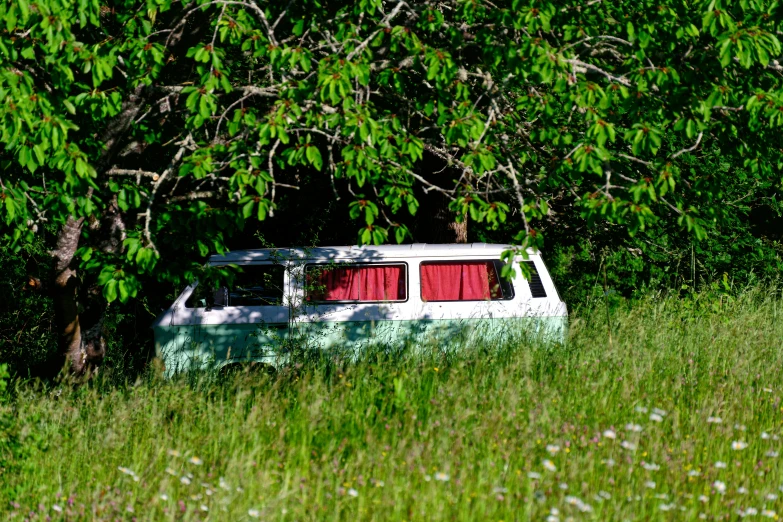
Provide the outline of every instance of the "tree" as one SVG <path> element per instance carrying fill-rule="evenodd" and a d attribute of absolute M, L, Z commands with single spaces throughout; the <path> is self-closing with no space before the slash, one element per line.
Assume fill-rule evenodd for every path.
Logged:
<path fill-rule="evenodd" d="M 351 197 L 350 215 L 361 222 L 359 243 L 403 242 L 412 236 L 409 224 L 421 205 L 448 207 L 456 219 L 494 228 L 512 219 L 519 248 L 542 245 L 541 225 L 572 204 L 589 222 L 610 221 L 634 234 L 662 220 L 673 221 L 702 237 L 728 215 L 744 211 L 726 190 L 745 198 L 780 187 L 781 70 L 781 12 L 776 2 L 759 0 L 727 1 L 637 0 L 581 2 L 450 0 L 436 2 L 297 0 L 271 5 L 253 0 L 106 0 L 17 0 L 0 6 L 5 29 L 0 37 L 1 158 L 0 199 L 5 242 L 18 246 L 44 228 L 56 231 L 54 290 L 64 352 L 75 372 L 82 373 L 102 357 L 101 311 L 106 301 L 134 299 L 144 277 L 173 282 L 195 278 L 202 256 L 224 250 L 227 238 L 251 220 L 273 218 L 280 191 L 297 189 L 315 176 L 329 176 L 334 193 Z M 699 171 L 698 156 L 708 146 L 731 165 L 730 176 L 718 177 Z"/>

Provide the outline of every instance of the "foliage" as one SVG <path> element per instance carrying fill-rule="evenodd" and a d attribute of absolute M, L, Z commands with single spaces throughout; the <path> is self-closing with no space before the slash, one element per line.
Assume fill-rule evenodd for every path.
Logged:
<path fill-rule="evenodd" d="M 492 229 L 512 219 L 515 244 L 541 246 L 544 226 L 559 206 L 573 204 L 592 229 L 611 222 L 634 234 L 670 222 L 702 239 L 729 217 L 743 214 L 756 195 L 779 191 L 780 109 L 780 9 L 777 2 L 762 0 L 567 2 L 517 0 L 498 2 L 341 2 L 306 0 L 263 5 L 254 0 L 228 1 L 122 0 L 102 7 L 97 0 L 21 0 L 0 5 L 5 30 L 0 37 L 0 75 L 2 164 L 0 217 L 7 242 L 30 241 L 41 223 L 64 224 L 69 217 L 87 219 L 78 255 L 83 267 L 96 274 L 107 301 L 127 301 L 137 295 L 144 277 L 173 282 L 192 278 L 200 256 L 225 250 L 228 239 L 250 221 L 273 217 L 281 193 L 323 176 L 333 180 L 334 195 L 350 195 L 349 214 L 362 222 L 358 242 L 404 241 L 410 239 L 409 218 L 417 213 L 423 191 L 443 193 L 456 216 Z M 102 248 L 101 222 L 112 212 L 120 215 L 122 248 Z M 728 167 L 724 176 L 700 169 L 704 158 L 721 158 Z"/>
<path fill-rule="evenodd" d="M 3 297 L 0 301 L 0 364 L 6 363 L 12 372 L 25 375 L 44 364 L 56 350 L 56 334 L 53 327 L 54 319 L 51 300 L 29 284 L 29 277 L 34 277 L 38 281 L 45 281 L 51 271 L 51 262 L 42 240 L 36 240 L 15 253 L 7 249 L 0 249 L 0 291 Z"/>
<path fill-rule="evenodd" d="M 452 357 L 433 349 L 431 357 L 388 360 L 376 354 L 355 365 L 329 361 L 274 376 L 247 374 L 228 379 L 162 382 L 152 377 L 124 386 L 56 387 L 44 389 L 21 383 L 17 386 L 16 407 L 20 433 L 47 441 L 47 446 L 31 450 L 21 473 L 2 478 L 12 495 L 0 510 L 72 519 L 110 520 L 135 516 L 144 520 L 251 519 L 385 519 L 482 520 L 544 519 L 558 510 L 560 519 L 633 520 L 695 519 L 703 512 L 709 519 L 734 518 L 737 511 L 783 511 L 779 487 L 783 478 L 777 455 L 781 450 L 781 295 L 766 287 L 733 297 L 714 293 L 684 299 L 655 296 L 611 314 L 612 344 L 608 342 L 604 302 L 575 314 L 569 347 L 513 346 L 474 346 Z"/>

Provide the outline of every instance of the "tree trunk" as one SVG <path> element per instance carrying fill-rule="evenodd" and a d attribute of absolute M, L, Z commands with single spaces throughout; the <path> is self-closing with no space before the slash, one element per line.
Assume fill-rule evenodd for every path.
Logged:
<path fill-rule="evenodd" d="M 444 194 L 434 191 L 420 198 L 421 205 L 416 217 L 415 240 L 419 242 L 432 243 L 467 243 L 468 237 L 468 231 L 467 216 L 463 216 L 463 221 L 455 222 L 456 214 L 448 208 L 449 200 Z"/>
<path fill-rule="evenodd" d="M 467 216 L 463 216 L 461 222 L 456 222 L 456 214 L 449 207 L 450 200 L 445 194 L 436 190 L 431 190 L 427 193 L 418 195 L 420 206 L 416 216 L 416 222 L 413 233 L 416 242 L 437 243 L 467 243 L 468 237 L 468 231 Z M 426 150 L 418 169 L 421 175 L 431 183 L 446 190 L 452 189 L 455 183 L 455 179 L 459 178 L 459 173 L 443 159 Z"/>
<path fill-rule="evenodd" d="M 106 345 L 103 328 L 106 306 L 100 287 L 95 284 L 86 284 L 78 278 L 74 255 L 79 246 L 85 219 L 70 217 L 58 233 L 56 247 L 52 254 L 55 260 L 55 270 L 52 289 L 61 353 L 70 372 L 78 376 L 86 375 L 101 363 L 106 353 Z M 103 148 L 93 164 L 99 178 L 110 168 L 135 120 L 148 102 L 151 90 L 140 84 L 123 101 L 120 113 L 108 121 L 99 138 Z M 125 236 L 125 224 L 115 196 L 106 206 L 101 216 L 90 221 L 91 236 L 99 240 L 92 245 L 107 253 L 120 254 Z M 188 23 L 178 23 L 185 18 L 177 18 L 171 21 L 175 30 L 168 44 L 168 51 L 174 55 L 184 55 L 187 49 L 204 34 L 209 25 L 210 17 L 203 16 Z"/>
<path fill-rule="evenodd" d="M 72 374 L 79 376 L 83 375 L 101 361 L 105 353 L 105 344 L 100 331 L 100 323 L 85 329 L 81 322 L 78 296 L 79 282 L 75 266 L 74 255 L 79 245 L 84 219 L 69 218 L 58 234 L 56 248 L 52 253 L 55 260 L 55 270 L 52 288 L 54 305 L 59 335 L 59 345 L 66 364 Z"/>

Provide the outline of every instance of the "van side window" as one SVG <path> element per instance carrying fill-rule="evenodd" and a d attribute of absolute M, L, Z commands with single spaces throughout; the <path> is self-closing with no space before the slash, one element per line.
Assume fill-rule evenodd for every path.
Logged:
<path fill-rule="evenodd" d="M 532 298 L 546 298 L 547 296 L 546 292 L 542 283 L 541 278 L 537 270 L 533 261 L 524 261 L 530 270 L 531 276 L 530 281 L 528 281 L 531 292 Z"/>
<path fill-rule="evenodd" d="M 420 266 L 421 286 L 421 297 L 423 301 L 468 301 L 509 300 L 514 298 L 514 290 L 511 282 L 499 277 L 500 269 L 503 264 L 500 260 L 484 261 L 423 261 Z"/>
<path fill-rule="evenodd" d="M 245 265 L 238 268 L 230 285 L 217 286 L 208 284 L 199 284 L 186 302 L 186 307 L 191 308 L 235 306 L 281 306 L 283 299 L 283 285 L 284 267 L 277 265 Z"/>
<path fill-rule="evenodd" d="M 310 302 L 384 302 L 405 301 L 407 297 L 407 266 L 403 264 L 383 264 L 362 265 L 335 264 L 331 265 L 306 265 L 307 280 L 306 299 Z"/>

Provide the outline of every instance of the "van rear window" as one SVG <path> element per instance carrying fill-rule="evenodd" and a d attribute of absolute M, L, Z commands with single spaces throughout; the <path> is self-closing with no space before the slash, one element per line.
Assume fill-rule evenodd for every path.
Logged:
<path fill-rule="evenodd" d="M 422 262 L 420 266 L 421 286 L 421 297 L 423 301 L 469 301 L 508 300 L 514 298 L 514 291 L 511 283 L 499 277 L 502 261 L 493 261 Z"/>
<path fill-rule="evenodd" d="M 537 270 L 533 261 L 524 261 L 530 270 L 531 277 L 529 283 L 528 281 L 531 292 L 531 296 L 534 298 L 546 298 L 547 296 L 546 292 L 543 285 L 541 278 Z"/>
<path fill-rule="evenodd" d="M 384 302 L 405 301 L 407 297 L 407 278 L 406 265 L 402 264 L 370 265 L 354 265 L 339 264 L 335 265 L 310 265 L 306 266 L 307 280 L 307 300 L 311 302 Z"/>

